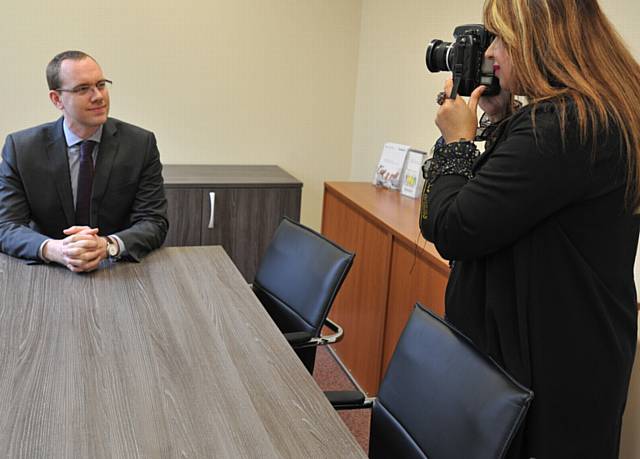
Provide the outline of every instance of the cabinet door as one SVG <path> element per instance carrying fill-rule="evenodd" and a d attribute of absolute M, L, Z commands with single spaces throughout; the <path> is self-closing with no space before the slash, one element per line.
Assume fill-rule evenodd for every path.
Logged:
<path fill-rule="evenodd" d="M 330 314 L 331 319 L 341 325 L 344 330 L 344 339 L 332 347 L 357 381 L 370 397 L 377 393 L 381 376 L 382 354 L 386 315 L 386 305 L 392 237 L 383 227 L 376 224 L 365 214 L 349 205 L 341 198 L 325 190 L 322 229 L 325 236 L 347 250 L 356 253 L 353 265 L 333 304 Z"/>
<path fill-rule="evenodd" d="M 259 262 L 283 216 L 298 220 L 300 211 L 300 188 L 223 188 L 206 190 L 202 193 L 202 245 L 222 245 L 230 257 L 248 282 L 252 282 Z M 215 193 L 214 216 L 212 223 L 210 217 L 210 192 Z"/>
<path fill-rule="evenodd" d="M 384 375 L 397 343 L 417 301 L 438 315 L 444 316 L 444 301 L 449 269 L 447 265 L 440 261 L 435 261 L 417 252 L 414 247 L 394 238 L 392 252 L 384 343 L 382 369 L 381 375 Z"/>
<path fill-rule="evenodd" d="M 190 189 L 165 187 L 165 191 L 168 203 L 168 208 L 169 230 L 165 241 L 164 246 L 200 246 L 201 236 L 202 203 L 201 198 L 202 193 L 200 189 Z"/>

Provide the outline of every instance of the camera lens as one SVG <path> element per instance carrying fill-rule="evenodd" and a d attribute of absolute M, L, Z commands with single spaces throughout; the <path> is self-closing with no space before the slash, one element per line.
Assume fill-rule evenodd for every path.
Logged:
<path fill-rule="evenodd" d="M 428 46 L 426 52 L 426 65 L 429 71 L 434 73 L 441 71 L 450 71 L 449 61 L 450 53 L 452 46 L 452 42 L 445 42 L 436 39 L 431 41 Z"/>

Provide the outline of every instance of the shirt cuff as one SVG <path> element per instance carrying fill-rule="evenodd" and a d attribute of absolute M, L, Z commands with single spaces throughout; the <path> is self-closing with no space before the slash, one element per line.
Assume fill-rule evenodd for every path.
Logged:
<path fill-rule="evenodd" d="M 473 142 L 467 141 L 461 141 L 443 145 L 444 144 L 436 145 L 434 152 L 433 158 L 423 166 L 423 173 L 428 184 L 432 184 L 439 177 L 445 175 L 459 175 L 470 179 L 473 177 L 472 170 L 474 162 L 479 155 L 479 151 Z"/>
<path fill-rule="evenodd" d="M 118 243 L 119 250 L 117 258 L 119 259 L 120 258 L 127 255 L 126 247 L 124 243 L 121 238 L 115 235 L 110 235 L 109 237 L 116 241 L 117 245 Z"/>
<path fill-rule="evenodd" d="M 44 263 L 49 264 L 50 262 L 51 261 L 46 258 L 45 258 L 43 254 L 45 245 L 51 240 L 49 239 L 47 239 L 43 241 L 38 250 L 38 256 Z"/>

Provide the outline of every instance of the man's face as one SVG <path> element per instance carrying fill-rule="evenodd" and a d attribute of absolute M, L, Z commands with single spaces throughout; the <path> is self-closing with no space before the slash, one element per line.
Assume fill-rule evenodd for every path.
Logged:
<path fill-rule="evenodd" d="M 49 95 L 51 100 L 57 108 L 61 110 L 70 129 L 77 135 L 84 138 L 89 137 L 107 120 L 109 109 L 109 98 L 108 85 L 102 84 L 105 79 L 102 71 L 98 64 L 91 58 L 85 58 L 80 60 L 73 60 L 69 59 L 62 61 L 60 69 L 60 89 L 65 91 L 50 90 Z"/>

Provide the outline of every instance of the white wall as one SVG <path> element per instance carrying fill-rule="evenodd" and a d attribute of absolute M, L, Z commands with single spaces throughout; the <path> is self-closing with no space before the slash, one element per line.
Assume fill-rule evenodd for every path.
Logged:
<path fill-rule="evenodd" d="M 48 100 L 43 68 L 53 55 L 65 49 L 81 49 L 93 55 L 113 82 L 111 115 L 155 131 L 163 163 L 278 164 L 304 182 L 302 218 L 308 225 L 320 226 L 322 182 L 326 179 L 349 179 L 351 163 L 352 125 L 358 55 L 361 0 L 117 0 L 95 3 L 67 0 L 52 2 L 41 0 L 4 1 L 2 9 L 0 60 L 3 64 L 0 80 L 3 95 L 0 113 L 0 138 L 16 130 L 55 119 L 58 114 Z"/>
<path fill-rule="evenodd" d="M 420 149 L 428 149 L 438 136 L 433 122 L 436 93 L 442 90 L 445 73 L 432 74 L 427 71 L 425 64 L 425 49 L 429 41 L 436 38 L 451 41 L 453 26 L 465 23 L 478 23 L 481 19 L 481 3 L 468 0 L 453 0 L 446 2 L 446 7 L 439 3 L 417 0 L 405 0 L 400 8 L 393 0 L 363 0 L 362 19 L 353 140 L 353 158 L 351 180 L 370 180 L 384 143 L 390 141 L 412 145 Z"/>

